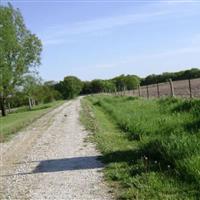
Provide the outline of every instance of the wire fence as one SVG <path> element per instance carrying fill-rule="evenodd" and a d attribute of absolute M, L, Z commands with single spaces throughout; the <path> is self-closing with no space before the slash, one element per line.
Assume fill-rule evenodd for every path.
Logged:
<path fill-rule="evenodd" d="M 161 83 L 148 85 L 142 86 L 138 86 L 138 88 L 133 90 L 127 90 L 115 92 L 115 95 L 130 96 L 138 96 L 148 98 L 155 98 L 173 96 L 185 98 L 200 98 L 200 78 L 196 78 L 198 79 L 192 79 L 176 81 L 169 80 L 168 82 Z"/>

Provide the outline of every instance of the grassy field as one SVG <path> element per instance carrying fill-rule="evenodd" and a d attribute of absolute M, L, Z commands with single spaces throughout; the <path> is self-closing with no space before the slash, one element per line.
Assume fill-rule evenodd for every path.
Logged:
<path fill-rule="evenodd" d="M 41 104 L 34 107 L 33 108 L 31 111 L 27 108 L 29 107 L 21 107 L 15 110 L 17 111 L 14 112 L 9 114 L 5 117 L 0 117 L 0 142 L 4 142 L 9 139 L 12 135 L 22 128 L 26 126 L 46 113 L 52 109 L 62 104 L 65 101 L 56 101 L 54 102 L 45 104 Z"/>
<path fill-rule="evenodd" d="M 83 110 L 81 114 L 81 119 L 85 126 L 94 133 L 91 139 L 96 142 L 99 149 L 103 153 L 102 160 L 106 164 L 105 173 L 105 177 L 113 186 L 118 198 L 121 199 L 177 199 L 200 199 L 200 104 L 200 100 L 184 100 L 171 98 L 156 100 L 147 100 L 130 97 L 94 96 L 85 98 L 82 102 Z"/>

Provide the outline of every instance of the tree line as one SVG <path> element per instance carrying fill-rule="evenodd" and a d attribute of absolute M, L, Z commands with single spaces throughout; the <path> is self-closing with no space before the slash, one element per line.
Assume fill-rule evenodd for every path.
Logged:
<path fill-rule="evenodd" d="M 76 96 L 80 94 L 85 95 L 83 94 L 88 94 L 104 92 L 111 92 L 125 90 L 123 89 L 130 90 L 136 88 L 139 83 L 140 83 L 140 79 L 138 76 L 132 75 L 121 75 L 112 79 L 106 80 L 97 79 L 90 81 L 82 81 L 76 77 L 74 76 L 69 76 L 65 77 L 63 81 L 61 81 L 54 85 L 55 90 L 59 91 L 63 98 L 66 99 L 74 98 Z"/>
<path fill-rule="evenodd" d="M 40 64 L 42 48 L 42 42 L 37 36 L 29 31 L 26 26 L 23 18 L 19 10 L 13 8 L 11 4 L 5 6 L 0 5 L 0 107 L 2 116 L 6 116 L 6 111 L 7 107 L 17 107 L 28 104 L 30 111 L 34 105 L 41 103 L 45 103 L 61 99 L 71 99 L 81 94 L 82 95 L 103 92 L 111 92 L 134 89 L 139 85 L 144 85 L 157 83 L 166 81 L 170 78 L 174 80 L 179 80 L 183 79 L 196 78 L 200 77 L 200 70 L 196 68 L 188 70 L 172 73 L 165 73 L 158 75 L 150 75 L 145 78 L 141 78 L 135 75 L 122 75 L 106 80 L 97 79 L 90 81 L 82 81 L 78 78 L 74 76 L 67 76 L 60 82 L 50 81 L 44 82 L 38 74 L 37 68 Z"/>
<path fill-rule="evenodd" d="M 172 81 L 181 80 L 190 79 L 199 78 L 200 76 L 200 69 L 196 68 L 192 68 L 192 69 L 182 71 L 174 72 L 165 72 L 161 74 L 156 75 L 154 74 L 150 75 L 145 78 L 142 78 L 141 81 L 141 85 L 146 85 L 159 83 L 166 82 L 170 79 L 174 80 Z"/>
<path fill-rule="evenodd" d="M 54 88 L 60 92 L 61 96 L 65 99 L 69 99 L 74 97 L 80 94 L 84 95 L 86 94 L 90 94 L 104 92 L 114 92 L 126 90 L 131 90 L 135 89 L 140 85 L 146 85 L 160 83 L 169 81 L 169 79 L 176 80 L 182 80 L 189 79 L 200 78 L 200 69 L 194 68 L 191 69 L 177 72 L 167 72 L 160 74 L 157 75 L 153 74 L 148 76 L 144 78 L 141 78 L 135 75 L 122 75 L 106 80 L 97 79 L 90 81 L 82 81 L 76 77 L 72 76 L 65 77 L 64 80 L 59 82 L 60 83 L 55 84 Z"/>

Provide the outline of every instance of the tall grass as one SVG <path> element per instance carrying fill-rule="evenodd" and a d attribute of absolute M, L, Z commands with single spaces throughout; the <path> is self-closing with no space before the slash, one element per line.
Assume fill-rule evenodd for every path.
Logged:
<path fill-rule="evenodd" d="M 95 96 L 97 97 L 88 97 L 89 101 L 96 107 L 104 111 L 117 125 L 125 134 L 130 142 L 131 141 L 137 145 L 137 150 L 127 154 L 129 157 L 130 163 L 133 158 L 135 164 L 131 166 L 131 174 L 135 176 L 140 175 L 140 178 L 144 178 L 141 174 L 148 172 L 154 173 L 145 181 L 161 181 L 168 184 L 171 180 L 188 185 L 186 188 L 189 188 L 189 184 L 194 186 L 195 199 L 199 199 L 200 195 L 197 191 L 200 190 L 200 100 L 187 100 L 171 98 L 156 100 L 147 100 L 130 97 Z M 156 176 L 157 172 L 162 173 L 162 176 Z M 185 194 L 188 200 L 191 194 Z M 142 180 L 137 179 L 140 183 Z M 172 192 L 172 189 L 167 192 Z"/>

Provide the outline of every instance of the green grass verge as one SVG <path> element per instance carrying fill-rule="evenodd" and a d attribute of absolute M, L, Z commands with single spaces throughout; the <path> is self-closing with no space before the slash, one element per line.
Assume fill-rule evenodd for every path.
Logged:
<path fill-rule="evenodd" d="M 81 120 L 86 128 L 94 132 L 91 138 L 96 142 L 98 149 L 103 153 L 102 160 L 106 165 L 105 172 L 105 178 L 114 186 L 118 199 L 164 199 L 168 200 L 191 199 L 200 199 L 200 137 L 200 125 L 199 121 L 200 117 L 200 100 L 165 99 L 159 100 L 148 100 L 126 97 L 92 96 L 82 99 L 82 105 Z"/>
<path fill-rule="evenodd" d="M 4 142 L 8 140 L 11 136 L 22 128 L 33 122 L 35 120 L 39 118 L 51 110 L 65 102 L 63 101 L 56 101 L 54 102 L 45 104 L 41 104 L 34 107 L 33 108 L 32 110 L 29 110 L 28 107 L 22 107 L 18 108 L 15 112 L 9 114 L 5 117 L 0 117 L 0 142 Z"/>

